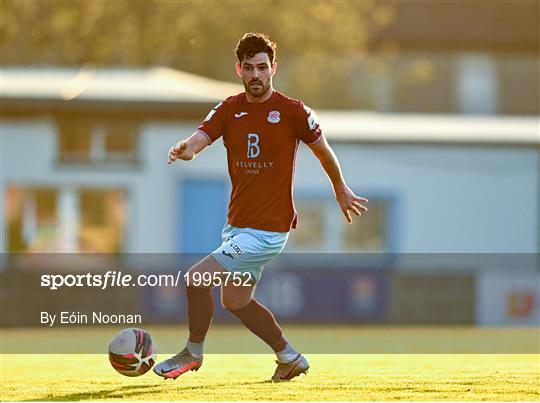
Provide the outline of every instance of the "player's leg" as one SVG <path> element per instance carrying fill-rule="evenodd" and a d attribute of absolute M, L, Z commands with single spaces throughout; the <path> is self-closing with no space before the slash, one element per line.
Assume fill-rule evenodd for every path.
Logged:
<path fill-rule="evenodd" d="M 256 286 L 256 284 L 234 286 L 232 283 L 228 282 L 222 284 L 221 289 L 221 302 L 223 307 L 229 311 L 236 310 L 240 309 L 248 305 L 253 298 Z"/>
<path fill-rule="evenodd" d="M 306 373 L 309 368 L 309 363 L 306 358 L 299 353 L 285 338 L 282 330 L 271 311 L 262 304 L 253 298 L 256 285 L 248 287 L 228 284 L 222 286 L 222 303 L 225 308 L 234 315 L 252 332 L 260 338 L 273 349 L 277 357 L 277 368 L 271 380 L 278 381 L 289 380 L 303 373 Z"/>
<path fill-rule="evenodd" d="M 278 366 L 272 380 L 287 380 L 307 371 L 309 363 L 285 338 L 282 330 L 271 311 L 253 297 L 255 286 L 261 278 L 264 265 L 269 262 L 281 252 L 287 240 L 287 234 L 256 230 L 247 228 L 239 228 L 232 232 L 230 240 L 222 245 L 220 253 L 215 254 L 216 259 L 234 275 L 240 275 L 243 279 L 247 275 L 250 280 L 251 286 L 239 285 L 232 280 L 222 286 L 222 304 L 250 330 L 268 344 L 276 353 Z"/>
<path fill-rule="evenodd" d="M 186 275 L 186 291 L 189 337 L 185 348 L 178 354 L 173 357 L 158 364 L 154 368 L 154 372 L 158 375 L 167 378 L 175 379 L 182 374 L 188 371 L 198 370 L 202 364 L 203 358 L 203 350 L 204 340 L 211 324 L 214 311 L 214 303 L 211 291 L 212 287 L 212 282 L 204 279 L 213 279 L 216 273 L 222 274 L 224 270 L 222 266 L 210 255 L 209 255 L 189 269 Z"/>
<path fill-rule="evenodd" d="M 214 311 L 214 303 L 211 291 L 213 287 L 213 278 L 226 272 L 220 264 L 210 254 L 203 259 L 187 271 L 186 276 L 186 295 L 189 335 L 187 347 L 194 356 L 202 356 L 204 339 L 210 327 Z"/>
<path fill-rule="evenodd" d="M 286 347 L 287 343 L 283 335 L 282 330 L 269 309 L 253 298 L 254 291 L 256 286 L 254 285 L 248 287 L 244 286 L 237 286 L 228 284 L 221 287 L 222 295 L 222 306 L 234 315 L 251 331 L 260 338 L 276 352 L 282 351 Z"/>

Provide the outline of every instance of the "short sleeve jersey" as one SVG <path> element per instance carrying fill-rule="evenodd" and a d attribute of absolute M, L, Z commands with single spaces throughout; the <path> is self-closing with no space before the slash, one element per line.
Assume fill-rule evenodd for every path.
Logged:
<path fill-rule="evenodd" d="M 279 232 L 286 232 L 297 226 L 297 215 L 293 201 L 293 179 L 297 150 L 300 140 L 309 145 L 318 141 L 323 137 L 315 113 L 300 101 L 289 98 L 274 90 L 271 97 L 263 103 L 248 103 L 245 93 L 230 97 L 218 104 L 208 115 L 198 130 L 207 136 L 209 144 L 222 137 L 227 151 L 228 169 L 232 184 L 232 190 L 227 220 L 229 224 L 237 227 Z"/>

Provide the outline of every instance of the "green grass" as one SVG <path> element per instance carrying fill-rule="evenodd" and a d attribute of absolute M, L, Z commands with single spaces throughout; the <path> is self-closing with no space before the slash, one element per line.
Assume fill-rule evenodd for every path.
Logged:
<path fill-rule="evenodd" d="M 274 368 L 272 355 L 207 355 L 200 371 L 186 374 L 174 381 L 164 381 L 150 372 L 138 378 L 128 378 L 115 373 L 110 366 L 106 355 L 2 355 L 2 401 L 51 400 L 55 401 L 108 400 L 273 400 L 460 400 L 539 401 L 539 355 L 310 355 L 312 367 L 309 374 L 287 383 L 274 384 L 267 381 Z"/>
<path fill-rule="evenodd" d="M 335 354 L 392 354 L 396 353 L 419 354 L 429 353 L 446 354 L 487 354 L 498 353 L 521 354 L 540 354 L 540 330 L 536 328 L 494 328 L 448 327 L 435 326 L 427 327 L 367 326 L 318 325 L 286 325 L 284 329 L 288 338 L 299 350 L 310 353 Z M 52 353 L 104 353 L 112 336 L 126 325 L 120 326 L 78 327 L 74 326 L 10 329 L 1 329 L 1 352 L 33 354 Z M 228 325 L 213 325 L 207 337 L 204 348 L 207 353 L 249 354 L 266 354 L 270 350 L 263 342 L 242 326 Z M 187 326 L 144 326 L 145 330 L 149 331 L 157 342 L 159 352 L 176 352 L 187 338 Z M 36 343 L 36 339 L 46 341 L 42 343 Z"/>
<path fill-rule="evenodd" d="M 308 400 L 312 401 L 337 400 L 457 400 L 540 401 L 540 359 L 537 329 L 504 331 L 466 328 L 403 328 L 327 327 L 286 327 L 289 338 L 306 350 L 312 366 L 308 374 L 286 383 L 274 384 L 267 381 L 275 368 L 272 354 L 207 354 L 201 371 L 187 373 L 174 381 L 164 381 L 151 372 L 137 378 L 127 378 L 116 373 L 110 365 L 106 354 L 76 354 L 85 343 L 92 341 L 97 344 L 93 351 L 103 351 L 116 328 L 81 328 L 2 329 L 2 352 L 13 352 L 16 346 L 21 351 L 30 346 L 39 346 L 44 352 L 46 345 L 52 346 L 49 351 L 59 351 L 58 346 L 64 344 L 62 351 L 74 354 L 0 354 L 1 401 L 154 400 L 193 400 L 204 401 L 227 400 Z M 208 339 L 209 350 L 220 351 L 234 342 L 253 352 L 266 351 L 258 339 L 244 329 L 236 327 L 214 327 Z M 162 351 L 175 351 L 185 336 L 185 330 L 178 327 L 149 327 Z M 439 352 L 443 346 L 448 352 L 479 351 L 497 351 L 513 341 L 514 350 L 522 354 L 382 354 L 404 350 L 416 353 L 426 349 Z M 335 353 L 343 353 L 356 344 L 371 354 L 308 354 L 317 351 L 318 345 L 329 340 L 336 346 Z M 495 346 L 481 346 L 488 338 Z M 158 361 L 166 358 L 169 354 L 160 354 Z"/>

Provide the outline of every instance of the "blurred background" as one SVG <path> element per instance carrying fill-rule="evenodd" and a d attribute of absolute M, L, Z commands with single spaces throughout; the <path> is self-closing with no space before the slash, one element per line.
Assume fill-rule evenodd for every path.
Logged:
<path fill-rule="evenodd" d="M 540 325 L 539 212 L 539 4 L 536 0 L 450 1 L 251 2 L 123 1 L 7 1 L 2 1 L 1 34 L 1 194 L 0 249 L 4 257 L 14 253 L 170 254 L 175 253 L 208 253 L 220 245 L 220 231 L 225 221 L 230 187 L 221 139 L 192 162 L 167 166 L 167 150 L 175 142 L 190 135 L 217 101 L 243 90 L 234 72 L 234 46 L 246 31 L 266 32 L 278 45 L 275 89 L 303 100 L 317 112 L 325 135 L 339 158 L 347 183 L 356 193 L 369 198 L 369 213 L 349 226 L 342 217 L 325 174 L 307 147 L 300 147 L 296 170 L 294 199 L 299 215 L 299 229 L 292 231 L 283 258 L 268 267 L 259 294 L 280 318 L 294 320 L 421 324 L 425 323 L 536 326 Z M 19 308 L 3 318 L 4 325 L 31 325 L 32 299 L 22 300 L 21 289 L 44 293 L 32 279 L 32 264 L 15 265 L 3 258 L 3 304 L 16 304 Z M 157 289 L 143 290 L 154 319 L 174 323 L 183 311 L 183 290 Z"/>

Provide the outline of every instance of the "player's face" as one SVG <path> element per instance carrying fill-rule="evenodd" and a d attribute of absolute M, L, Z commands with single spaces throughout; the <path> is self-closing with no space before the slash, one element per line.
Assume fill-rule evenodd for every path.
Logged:
<path fill-rule="evenodd" d="M 262 97 L 272 90 L 272 78 L 275 73 L 277 67 L 276 63 L 271 64 L 268 54 L 264 52 L 261 52 L 250 58 L 245 58 L 241 63 L 236 65 L 237 74 L 241 77 L 246 92 L 253 97 L 258 98 Z"/>

